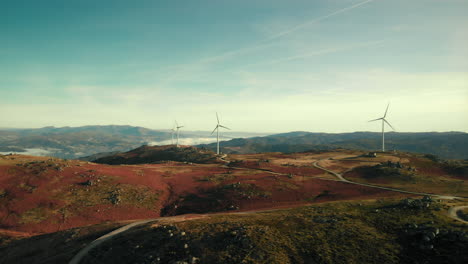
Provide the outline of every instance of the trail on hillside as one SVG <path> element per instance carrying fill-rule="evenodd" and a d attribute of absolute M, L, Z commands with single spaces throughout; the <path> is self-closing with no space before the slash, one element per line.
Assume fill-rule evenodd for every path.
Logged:
<path fill-rule="evenodd" d="M 468 208 L 468 206 L 458 206 L 454 207 L 451 207 L 448 211 L 449 218 L 450 217 L 456 220 L 457 220 L 466 224 L 468 224 L 468 221 L 465 220 L 461 218 L 458 214 L 458 212 L 464 209 Z"/>
<path fill-rule="evenodd" d="M 319 160 L 315 162 L 314 161 L 313 166 L 317 168 L 325 171 L 333 175 L 343 182 L 356 185 L 364 186 L 372 188 L 376 188 L 384 190 L 417 195 L 425 196 L 429 196 L 436 197 L 440 199 L 452 200 L 455 199 L 466 199 L 463 197 L 444 195 L 434 194 L 430 193 L 416 192 L 408 191 L 394 188 L 386 187 L 375 185 L 356 182 L 351 181 L 346 179 L 342 176 L 342 174 L 332 171 L 318 165 L 318 162 L 322 161 L 320 160 Z"/>

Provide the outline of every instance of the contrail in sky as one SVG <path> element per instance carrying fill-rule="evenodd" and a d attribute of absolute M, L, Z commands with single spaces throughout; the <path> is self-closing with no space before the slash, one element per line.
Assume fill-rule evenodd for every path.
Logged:
<path fill-rule="evenodd" d="M 302 24 L 296 25 L 296 26 L 279 33 L 271 36 L 267 39 L 270 40 L 275 39 L 291 33 L 301 28 L 318 23 L 319 22 L 330 17 L 340 14 L 368 3 L 373 1 L 375 0 L 367 0 L 356 4 L 336 11 L 329 14 L 312 20 Z"/>
<path fill-rule="evenodd" d="M 374 46 L 385 42 L 385 40 L 376 40 L 378 41 L 373 41 L 354 44 L 340 47 L 330 48 L 319 50 L 314 51 L 301 54 L 279 59 L 273 60 L 268 62 L 264 62 L 253 64 L 248 65 L 246 66 L 269 65 L 283 62 L 306 58 L 319 55 L 323 55 L 331 53 L 335 53 L 338 52 L 351 50 L 360 48 Z"/>
<path fill-rule="evenodd" d="M 245 47 L 240 49 L 232 50 L 220 55 L 215 56 L 210 58 L 204 59 L 201 61 L 215 61 L 219 59 L 224 59 L 224 58 L 239 54 L 260 48 L 264 46 L 268 46 L 272 44 L 264 44 L 264 43 L 291 33 L 307 26 L 315 24 L 330 17 L 340 14 L 358 7 L 374 1 L 375 0 L 368 0 L 340 9 L 331 13 L 317 18 L 304 23 L 300 24 L 281 32 L 271 36 L 261 41 L 255 45 L 249 47 Z"/>
<path fill-rule="evenodd" d="M 367 0 L 338 10 L 331 13 L 314 19 L 301 24 L 297 25 L 286 30 L 261 40 L 253 45 L 238 49 L 228 51 L 221 54 L 199 60 L 196 64 L 198 68 L 202 64 L 211 63 L 231 57 L 240 54 L 248 52 L 262 48 L 268 46 L 273 45 L 273 43 L 267 43 L 273 40 L 296 31 L 307 26 L 309 26 L 331 17 L 348 11 L 358 7 L 374 1 L 375 0 Z M 177 72 L 170 75 L 166 78 L 166 82 L 172 80 L 182 74 L 187 68 L 191 68 L 186 66 Z"/>

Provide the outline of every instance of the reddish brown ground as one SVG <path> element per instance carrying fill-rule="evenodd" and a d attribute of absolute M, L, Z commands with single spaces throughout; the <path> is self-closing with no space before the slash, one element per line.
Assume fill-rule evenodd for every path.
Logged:
<path fill-rule="evenodd" d="M 366 199 L 402 195 L 397 193 L 334 181 L 314 178 L 323 175 L 323 171 L 311 166 L 314 161 L 336 155 L 336 153 L 311 154 L 307 153 L 286 155 L 277 153 L 270 154 L 240 155 L 227 158 L 233 160 L 242 158 L 243 161 L 226 166 L 222 164 L 190 164 L 175 162 L 156 164 L 128 165 L 104 165 L 85 162 L 16 155 L 8 156 L 0 156 L 0 228 L 10 231 L 18 231 L 30 233 L 45 233 L 98 223 L 159 217 L 162 209 L 168 215 L 177 213 L 177 206 L 185 206 L 185 210 L 208 212 L 218 209 L 209 207 L 214 202 L 219 205 L 220 210 L 234 209 L 239 210 L 265 209 L 336 200 Z M 111 196 L 111 192 L 118 189 L 122 192 L 135 192 L 136 199 L 114 204 L 107 198 Z M 160 195 L 151 204 L 138 202 L 149 195 Z M 189 200 L 189 195 L 194 195 L 201 199 Z M 89 186 L 83 184 L 89 180 L 95 182 Z M 30 164 L 30 162 L 45 162 Z"/>

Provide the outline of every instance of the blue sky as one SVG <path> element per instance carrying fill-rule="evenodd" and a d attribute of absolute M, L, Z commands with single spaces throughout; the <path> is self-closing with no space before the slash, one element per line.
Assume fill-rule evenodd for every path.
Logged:
<path fill-rule="evenodd" d="M 468 1 L 462 0 L 417 0 L 411 1 L 389 0 L 360 1 L 356 0 L 253 0 L 141 1 L 109 0 L 51 1 L 2 1 L 0 19 L 0 127 L 76 126 L 98 124 L 127 124 L 159 129 L 171 128 L 174 118 L 191 130 L 211 130 L 215 122 L 215 111 L 219 112 L 224 124 L 238 131 L 279 132 L 302 130 L 323 132 L 379 131 L 379 124 L 366 121 L 382 116 L 387 102 L 391 102 L 388 119 L 398 131 L 468 131 Z"/>

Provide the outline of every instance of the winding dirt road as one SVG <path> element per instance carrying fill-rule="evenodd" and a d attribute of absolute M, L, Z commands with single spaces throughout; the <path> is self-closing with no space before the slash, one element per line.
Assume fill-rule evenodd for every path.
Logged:
<path fill-rule="evenodd" d="M 454 207 L 451 207 L 448 211 L 449 218 L 450 217 L 454 219 L 462 222 L 466 224 L 468 224 L 468 221 L 466 221 L 460 217 L 459 218 L 458 211 L 468 208 L 468 206 L 458 206 Z"/>
<path fill-rule="evenodd" d="M 151 219 L 147 219 L 135 222 L 132 223 L 119 228 L 92 241 L 90 244 L 78 252 L 68 264 L 79 264 L 82 259 L 89 253 L 89 251 L 95 248 L 106 241 L 109 240 L 118 235 L 129 230 L 130 229 L 135 227 L 141 225 L 151 222 L 163 222 L 161 221 L 170 222 L 177 222 L 198 219 L 205 217 L 204 215 L 182 215 L 178 216 L 166 217 L 162 217 Z"/>
<path fill-rule="evenodd" d="M 429 193 L 415 192 L 398 189 L 369 184 L 361 183 L 350 181 L 346 179 L 340 174 L 336 172 L 327 169 L 318 165 L 318 164 L 320 160 L 313 163 L 313 166 L 317 168 L 325 171 L 333 175 L 339 179 L 340 181 L 351 184 L 364 186 L 374 188 L 397 192 L 411 194 L 425 196 L 438 197 L 436 198 L 449 200 L 458 199 L 464 199 L 464 197 L 451 196 L 434 194 Z"/>

